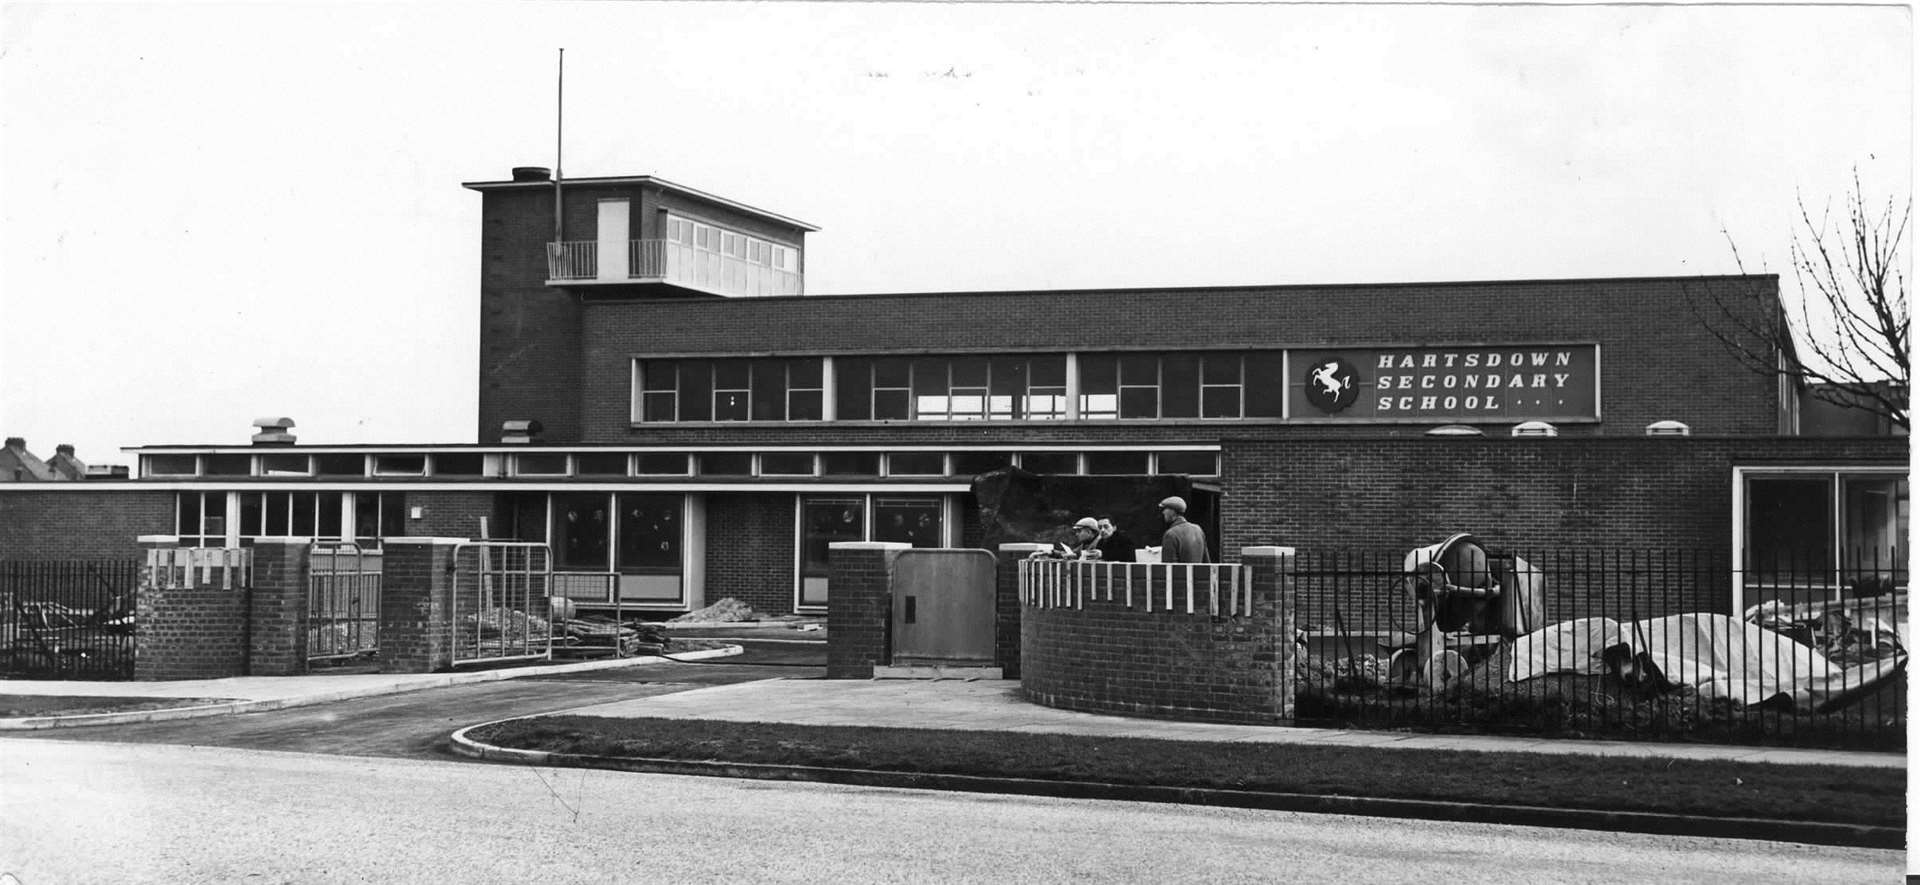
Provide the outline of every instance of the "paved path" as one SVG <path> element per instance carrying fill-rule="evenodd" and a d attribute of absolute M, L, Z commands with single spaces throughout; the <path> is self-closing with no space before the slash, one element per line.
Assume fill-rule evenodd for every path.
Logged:
<path fill-rule="evenodd" d="M 565 713 L 608 717 L 654 717 L 828 725 L 880 726 L 1080 734 L 1189 740 L 1237 741 L 1416 749 L 1467 750 L 1725 760 L 1790 764 L 1824 764 L 1905 769 L 1905 754 L 1643 742 L 1593 741 L 1466 735 L 1446 735 L 1165 721 L 1065 711 L 1029 703 L 1019 696 L 1017 680 L 803 680 L 775 679 L 583 707 Z"/>

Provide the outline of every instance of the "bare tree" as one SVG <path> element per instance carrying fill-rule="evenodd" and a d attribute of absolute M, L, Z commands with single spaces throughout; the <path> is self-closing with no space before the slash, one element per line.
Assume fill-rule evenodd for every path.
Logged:
<path fill-rule="evenodd" d="M 1890 197 L 1882 208 L 1868 205 L 1856 170 L 1844 220 L 1823 209 L 1817 221 L 1803 199 L 1798 199 L 1799 223 L 1789 250 L 1800 293 L 1793 303 L 1768 304 L 1773 293 L 1764 287 L 1722 289 L 1708 286 L 1703 297 L 1693 299 L 1694 312 L 1717 339 L 1753 372 L 1789 378 L 1805 386 L 1815 398 L 1841 406 L 1872 411 L 1903 430 L 1909 429 L 1910 331 L 1909 300 L 1901 264 L 1912 206 L 1911 196 L 1903 206 Z M 1727 234 L 1738 268 L 1747 273 L 1737 245 Z"/>

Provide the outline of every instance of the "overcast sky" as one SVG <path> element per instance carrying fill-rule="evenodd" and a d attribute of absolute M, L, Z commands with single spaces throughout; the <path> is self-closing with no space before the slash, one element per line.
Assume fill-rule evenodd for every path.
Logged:
<path fill-rule="evenodd" d="M 1910 13 L 1901 7 L 963 5 L 767 3 L 100 5 L 0 4 L 0 214 L 0 430 L 44 456 L 69 441 L 89 463 L 128 463 L 122 445 L 247 442 L 255 416 L 293 416 L 301 443 L 475 442 L 479 197 L 460 182 L 506 179 L 512 166 L 554 164 L 556 49 L 566 47 L 565 173 L 571 176 L 650 174 L 821 226 L 808 240 L 809 293 L 1669 275 L 1736 271 L 1724 229 L 1753 271 L 1784 272 L 1797 193 L 1817 208 L 1844 191 L 1856 166 L 1871 199 L 1911 190 L 1913 58 Z"/>

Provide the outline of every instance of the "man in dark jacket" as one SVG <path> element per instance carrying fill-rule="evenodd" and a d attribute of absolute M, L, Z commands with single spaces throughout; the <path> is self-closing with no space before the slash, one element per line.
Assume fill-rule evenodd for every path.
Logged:
<path fill-rule="evenodd" d="M 1163 518 L 1168 525 L 1162 541 L 1161 561 L 1165 563 L 1206 563 L 1210 561 L 1204 530 L 1185 519 L 1187 503 L 1177 495 L 1162 500 L 1159 504 Z"/>
<path fill-rule="evenodd" d="M 1118 529 L 1109 515 L 1101 515 L 1095 520 L 1099 539 L 1096 545 L 1104 562 L 1132 563 L 1136 561 L 1137 546 L 1131 539 Z"/>

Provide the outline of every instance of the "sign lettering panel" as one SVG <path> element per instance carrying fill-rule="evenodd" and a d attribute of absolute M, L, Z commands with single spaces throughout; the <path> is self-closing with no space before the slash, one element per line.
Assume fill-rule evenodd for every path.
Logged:
<path fill-rule="evenodd" d="M 1459 421 L 1501 421 L 1598 419 L 1598 346 L 1557 344 L 1367 349 L 1296 350 L 1289 353 L 1288 414 L 1294 421 L 1377 420 L 1419 423 Z"/>

